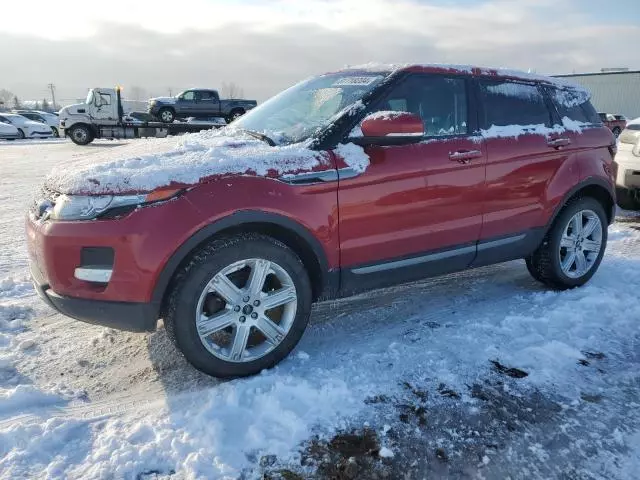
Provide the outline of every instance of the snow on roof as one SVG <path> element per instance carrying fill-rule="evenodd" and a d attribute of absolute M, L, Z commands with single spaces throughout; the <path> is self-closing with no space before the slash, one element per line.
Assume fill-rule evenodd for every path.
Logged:
<path fill-rule="evenodd" d="M 460 64 L 449 64 L 431 63 L 427 64 L 407 63 L 393 63 L 389 64 L 381 63 L 371 62 L 366 64 L 354 65 L 348 65 L 342 70 L 347 70 L 373 72 L 394 72 L 402 70 L 413 70 L 442 71 L 455 72 L 480 76 L 491 76 L 532 81 L 542 82 L 560 87 L 584 90 L 584 88 L 574 83 L 564 79 L 527 72 L 515 69 L 505 68 L 484 67 Z"/>

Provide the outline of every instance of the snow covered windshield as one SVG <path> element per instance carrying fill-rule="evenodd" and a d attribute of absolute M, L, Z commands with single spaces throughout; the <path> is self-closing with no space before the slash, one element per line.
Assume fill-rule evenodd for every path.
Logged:
<path fill-rule="evenodd" d="M 378 73 L 361 73 L 342 72 L 315 77 L 300 83 L 282 92 L 248 113 L 232 124 L 235 127 L 265 134 L 279 144 L 288 144 L 304 141 L 331 123 L 336 116 L 355 103 L 372 90 L 385 78 L 386 74 Z"/>

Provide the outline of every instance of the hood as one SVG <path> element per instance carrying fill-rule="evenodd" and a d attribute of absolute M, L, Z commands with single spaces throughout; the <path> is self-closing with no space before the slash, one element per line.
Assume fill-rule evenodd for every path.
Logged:
<path fill-rule="evenodd" d="M 32 128 L 38 127 L 47 126 L 49 126 L 46 124 L 41 122 L 37 122 L 32 120 L 28 120 L 24 122 L 21 124 Z"/>
<path fill-rule="evenodd" d="M 185 135 L 176 143 L 175 138 L 140 140 L 119 148 L 120 158 L 116 160 L 109 156 L 108 149 L 100 153 L 103 157 L 68 163 L 50 173 L 46 181 L 47 189 L 68 194 L 105 194 L 146 193 L 162 187 L 173 186 L 186 187 L 221 176 L 242 175 L 277 177 L 285 174 L 327 170 L 333 167 L 329 153 L 311 150 L 304 144 L 271 147 L 264 142 L 240 133 L 224 130 L 211 130 Z M 360 162 L 363 170 L 368 164 L 368 157 L 366 163 Z M 363 149 L 353 145 L 365 157 Z"/>
<path fill-rule="evenodd" d="M 150 99 L 149 98 L 149 102 L 156 102 L 166 104 L 175 104 L 178 98 L 174 97 L 155 97 Z"/>
<path fill-rule="evenodd" d="M 67 106 L 63 107 L 59 112 L 59 119 L 63 119 L 71 115 L 81 115 L 85 114 L 88 106 L 82 102 L 78 104 L 74 104 Z"/>

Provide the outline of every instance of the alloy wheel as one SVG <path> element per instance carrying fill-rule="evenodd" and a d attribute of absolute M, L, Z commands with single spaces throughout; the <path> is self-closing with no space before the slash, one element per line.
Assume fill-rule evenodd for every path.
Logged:
<path fill-rule="evenodd" d="M 218 272 L 207 284 L 200 295 L 196 309 L 195 318 L 198 334 L 204 347 L 216 357 L 229 362 L 249 362 L 265 356 L 281 343 L 293 325 L 297 308 L 297 292 L 291 276 L 280 266 L 274 262 L 258 258 L 253 258 L 235 262 Z"/>
<path fill-rule="evenodd" d="M 573 216 L 565 227 L 560 243 L 559 252 L 560 264 L 562 272 L 569 278 L 580 278 L 590 271 L 596 263 L 602 247 L 603 229 L 602 223 L 596 213 L 591 210 L 583 210 L 578 212 Z"/>

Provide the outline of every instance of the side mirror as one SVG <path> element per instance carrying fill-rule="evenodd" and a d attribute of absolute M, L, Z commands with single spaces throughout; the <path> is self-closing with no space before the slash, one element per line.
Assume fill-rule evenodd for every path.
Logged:
<path fill-rule="evenodd" d="M 360 126 L 364 137 L 420 137 L 424 136 L 424 126 L 421 118 L 417 115 L 411 113 L 399 111 L 379 111 L 371 114 L 364 118 Z"/>

